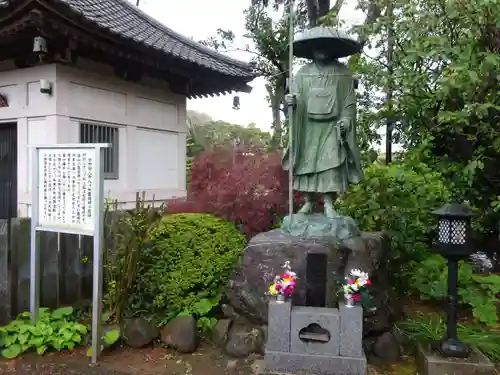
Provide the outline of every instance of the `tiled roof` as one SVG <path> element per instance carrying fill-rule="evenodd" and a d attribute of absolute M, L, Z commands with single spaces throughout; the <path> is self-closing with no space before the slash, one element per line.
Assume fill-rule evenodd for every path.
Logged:
<path fill-rule="evenodd" d="M 56 0 L 62 3 L 66 3 L 73 11 L 77 12 L 85 19 L 94 23 L 101 28 L 149 47 L 154 48 L 168 55 L 174 56 L 221 73 L 237 77 L 243 77 L 251 79 L 255 76 L 249 64 L 235 59 L 230 58 L 173 31 L 145 13 L 126 0 Z"/>

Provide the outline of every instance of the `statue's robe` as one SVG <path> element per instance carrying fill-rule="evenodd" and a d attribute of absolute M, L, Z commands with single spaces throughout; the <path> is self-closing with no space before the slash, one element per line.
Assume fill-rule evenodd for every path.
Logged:
<path fill-rule="evenodd" d="M 332 193 L 344 193 L 350 184 L 357 183 L 363 179 L 363 175 L 360 163 L 359 149 L 356 142 L 356 96 L 353 77 L 346 66 L 336 60 L 324 65 L 309 63 L 301 68 L 294 79 L 291 93 L 296 95 L 296 106 L 293 111 L 292 142 L 293 190 L 303 192 Z M 290 163 L 290 153 L 288 147 L 283 158 L 283 168 L 289 171 Z M 341 122 L 345 127 L 346 133 L 341 133 Z"/>

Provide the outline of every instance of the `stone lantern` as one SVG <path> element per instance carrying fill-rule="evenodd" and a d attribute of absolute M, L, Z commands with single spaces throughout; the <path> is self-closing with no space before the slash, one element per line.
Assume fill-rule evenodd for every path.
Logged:
<path fill-rule="evenodd" d="M 434 251 L 442 255 L 447 260 L 448 268 L 448 284 L 446 333 L 442 340 L 435 344 L 435 348 L 445 357 L 465 358 L 469 356 L 471 349 L 457 338 L 458 278 L 458 262 L 470 256 L 474 251 L 471 241 L 471 219 L 474 215 L 472 211 L 468 206 L 462 204 L 452 203 L 445 205 L 433 212 L 438 218 L 438 236 L 436 245 Z"/>

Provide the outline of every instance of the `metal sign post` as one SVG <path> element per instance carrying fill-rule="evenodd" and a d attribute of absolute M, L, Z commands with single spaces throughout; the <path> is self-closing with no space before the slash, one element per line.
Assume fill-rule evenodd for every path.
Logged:
<path fill-rule="evenodd" d="M 80 235 L 93 236 L 93 290 L 92 313 L 92 364 L 96 364 L 101 349 L 102 301 L 103 275 L 102 265 L 103 213 L 104 208 L 103 185 L 103 158 L 104 148 L 111 147 L 111 144 L 56 144 L 58 145 L 30 146 L 32 150 L 32 187 L 31 191 L 32 197 L 30 251 L 30 309 L 32 321 L 36 323 L 40 306 L 40 257 L 37 245 L 37 233 L 43 231 Z"/>

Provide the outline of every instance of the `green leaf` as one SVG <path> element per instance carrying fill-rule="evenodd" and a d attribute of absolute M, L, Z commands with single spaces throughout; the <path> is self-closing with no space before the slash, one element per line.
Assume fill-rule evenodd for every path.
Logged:
<path fill-rule="evenodd" d="M 106 323 L 110 318 L 110 316 L 108 312 L 104 312 L 102 315 L 102 319 L 101 319 L 103 323 Z"/>
<path fill-rule="evenodd" d="M 17 335 L 15 335 L 11 334 L 6 336 L 3 338 L 3 345 L 7 347 L 14 345 L 17 341 Z"/>
<path fill-rule="evenodd" d="M 18 313 L 17 319 L 25 319 L 30 318 L 31 315 L 30 312 L 23 312 L 19 314 Z"/>
<path fill-rule="evenodd" d="M 120 334 L 119 330 L 115 329 L 114 329 L 106 332 L 103 337 L 104 341 L 107 345 L 112 345 L 118 341 L 120 337 Z"/>
<path fill-rule="evenodd" d="M 89 347 L 87 350 L 87 356 L 90 356 L 88 357 L 92 356 L 92 347 Z M 104 348 L 102 345 L 100 348 L 101 352 Z"/>
<path fill-rule="evenodd" d="M 476 71 L 470 70 L 468 72 L 469 77 L 473 83 L 477 83 L 480 79 L 478 73 Z"/>
<path fill-rule="evenodd" d="M 50 316 L 51 316 L 50 311 L 50 310 L 51 309 L 42 307 L 43 308 L 39 308 L 38 312 L 38 316 L 39 320 L 49 320 Z"/>
<path fill-rule="evenodd" d="M 43 345 L 45 340 L 43 337 L 32 337 L 29 342 L 29 344 L 33 347 L 38 347 Z"/>
<path fill-rule="evenodd" d="M 59 351 L 63 348 L 65 341 L 63 338 L 57 337 L 52 340 L 52 345 L 54 348 L 55 349 Z"/>
<path fill-rule="evenodd" d="M 82 334 L 86 334 L 88 332 L 88 328 L 84 325 L 82 324 L 78 324 L 78 323 L 73 325 L 73 329 L 78 332 Z"/>
<path fill-rule="evenodd" d="M 72 307 L 62 307 L 64 308 L 59 308 L 53 311 L 52 314 L 52 318 L 57 320 L 65 318 L 72 315 L 74 310 L 73 309 Z"/>
<path fill-rule="evenodd" d="M 62 338 L 64 341 L 68 341 L 71 340 L 74 334 L 73 332 L 68 330 L 69 331 L 64 331 L 60 333 L 62 337 Z"/>
<path fill-rule="evenodd" d="M 81 343 L 82 340 L 82 336 L 80 334 L 76 333 L 74 333 L 71 338 L 71 341 L 77 343 Z"/>
<path fill-rule="evenodd" d="M 217 323 L 217 319 L 212 317 L 202 317 L 197 320 L 197 327 L 199 331 L 204 332 L 209 332 L 214 328 Z"/>
<path fill-rule="evenodd" d="M 17 337 L 17 339 L 20 344 L 24 344 L 28 342 L 30 338 L 30 334 L 29 333 L 25 333 L 23 334 L 19 334 Z"/>
<path fill-rule="evenodd" d="M 206 298 L 200 300 L 193 305 L 193 313 L 199 316 L 204 316 L 208 314 L 214 307 L 216 304 L 213 303 L 213 302 Z"/>
<path fill-rule="evenodd" d="M 38 347 L 37 346 L 36 351 L 38 355 L 44 355 L 48 348 L 46 345 L 42 345 Z"/>

